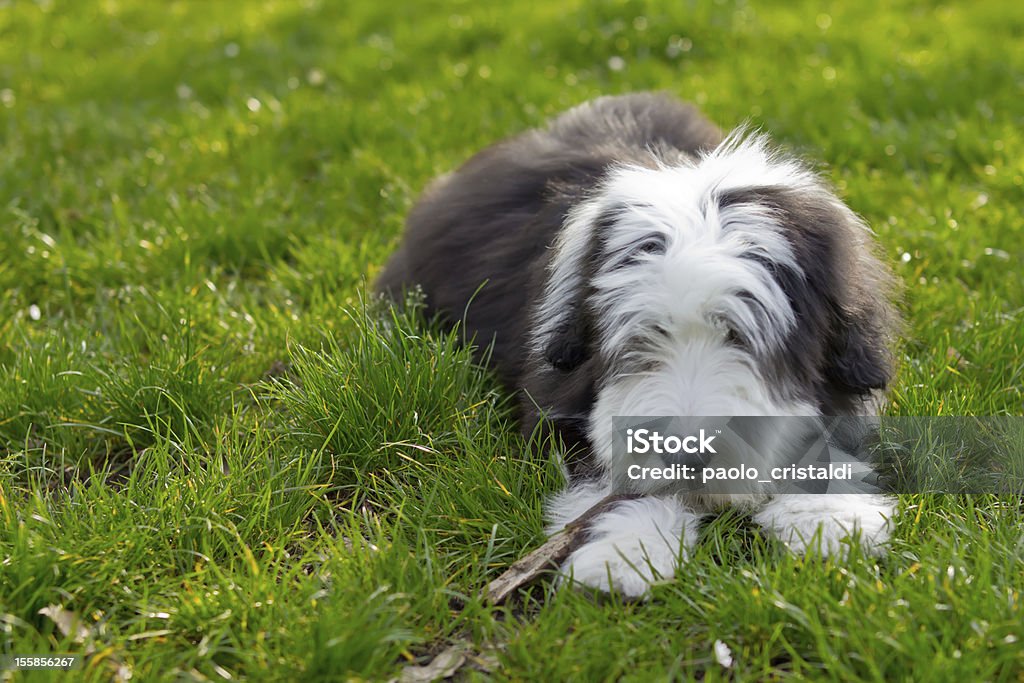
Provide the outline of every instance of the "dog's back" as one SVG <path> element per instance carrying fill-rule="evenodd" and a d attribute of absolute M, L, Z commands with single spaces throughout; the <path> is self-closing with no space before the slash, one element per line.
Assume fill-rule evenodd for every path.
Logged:
<path fill-rule="evenodd" d="M 378 289 L 397 299 L 406 290 L 421 286 L 428 315 L 438 315 L 449 327 L 459 322 L 482 350 L 493 342 L 492 364 L 506 383 L 513 386 L 523 370 L 529 307 L 542 283 L 549 247 L 570 210 L 613 164 L 651 165 L 657 159 L 669 161 L 713 148 L 721 139 L 720 131 L 691 106 L 664 95 L 645 93 L 600 98 L 563 113 L 544 130 L 532 130 L 479 152 L 456 171 L 433 182 L 412 209 L 402 245 L 390 259 L 378 281 Z"/>

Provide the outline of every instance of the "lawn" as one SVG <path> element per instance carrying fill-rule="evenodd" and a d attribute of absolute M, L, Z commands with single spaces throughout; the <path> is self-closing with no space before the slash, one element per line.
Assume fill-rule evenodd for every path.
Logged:
<path fill-rule="evenodd" d="M 581 2 L 491 2 L 8 0 L 0 6 L 0 654 L 87 654 L 74 677 L 89 680 L 387 680 L 458 641 L 473 643 L 460 677 L 523 681 L 701 679 L 1024 680 L 1024 529 L 1020 500 L 932 495 L 905 496 L 891 553 L 881 561 L 856 555 L 845 562 L 791 557 L 733 513 L 710 521 L 691 563 L 641 604 L 538 586 L 498 609 L 477 597 L 483 586 L 543 539 L 542 503 L 560 485 L 556 468 L 530 457 L 512 419 L 509 398 L 452 335 L 368 304 L 368 286 L 397 242 L 407 210 L 425 184 L 483 146 L 595 95 L 661 88 L 697 103 L 724 128 L 750 120 L 789 148 L 819 163 L 850 205 L 871 224 L 902 283 L 907 326 L 890 411 L 896 415 L 1022 414 L 1024 396 L 1024 5 L 1013 2 Z M 20 672 L 14 680 L 69 680 L 64 672 Z"/>

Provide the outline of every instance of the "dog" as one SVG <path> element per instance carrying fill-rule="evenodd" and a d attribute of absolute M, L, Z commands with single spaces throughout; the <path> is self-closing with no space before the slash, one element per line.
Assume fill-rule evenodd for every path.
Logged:
<path fill-rule="evenodd" d="M 404 239 L 379 276 L 377 290 L 396 300 L 413 287 L 422 289 L 427 314 L 450 328 L 460 325 L 504 384 L 519 395 L 522 431 L 553 435 L 568 485 L 550 501 L 547 516 L 552 534 L 609 496 L 614 459 L 609 436 L 612 417 L 629 415 L 810 416 L 870 415 L 878 411 L 894 372 L 892 348 L 899 321 L 892 302 L 895 279 L 876 254 L 871 231 L 806 163 L 773 147 L 766 136 L 742 128 L 726 136 L 693 106 L 661 93 L 638 93 L 597 98 L 558 115 L 543 129 L 530 130 L 482 150 L 455 171 L 431 183 L 409 213 Z M 882 495 L 779 495 L 756 490 L 742 494 L 708 496 L 654 492 L 615 502 L 589 518 L 586 539 L 565 561 L 561 574 L 579 584 L 632 597 L 647 596 L 651 582 L 673 576 L 697 540 L 701 516 L 729 504 L 748 509 L 760 526 L 795 552 L 839 553 L 857 540 L 868 553 L 881 554 L 891 532 L 896 501 Z"/>

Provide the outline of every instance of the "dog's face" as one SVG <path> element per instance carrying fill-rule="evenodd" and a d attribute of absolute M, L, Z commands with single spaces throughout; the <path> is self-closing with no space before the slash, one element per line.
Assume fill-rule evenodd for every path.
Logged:
<path fill-rule="evenodd" d="M 589 438 L 601 460 L 608 457 L 612 416 L 671 415 L 811 415 L 858 412 L 861 400 L 887 385 L 891 373 L 887 345 L 893 318 L 887 303 L 890 284 L 886 270 L 872 257 L 868 230 L 816 177 L 797 162 L 772 155 L 762 138 L 733 137 L 700 161 L 652 168 L 624 167 L 613 170 L 594 195 L 575 207 L 552 254 L 545 291 L 534 321 L 535 351 L 552 372 L 592 382 L 595 402 L 589 416 Z"/>

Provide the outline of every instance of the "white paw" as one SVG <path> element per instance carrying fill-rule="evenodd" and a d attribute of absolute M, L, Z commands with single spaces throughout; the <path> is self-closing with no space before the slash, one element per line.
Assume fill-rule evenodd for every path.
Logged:
<path fill-rule="evenodd" d="M 813 549 L 819 549 L 822 555 L 841 555 L 849 545 L 849 539 L 858 535 L 861 549 L 869 555 L 883 556 L 892 531 L 892 521 L 896 511 L 896 500 L 880 495 L 837 494 L 809 495 L 782 495 L 768 504 L 754 516 L 755 521 L 795 553 L 804 554 Z"/>
<path fill-rule="evenodd" d="M 678 564 L 685 558 L 685 548 L 692 545 L 696 539 L 699 517 L 672 498 L 641 498 L 619 503 L 612 509 L 596 517 L 589 525 L 589 540 L 571 554 L 562 567 L 563 581 L 605 591 L 614 590 L 629 598 L 645 597 L 652 582 L 673 577 Z"/>

